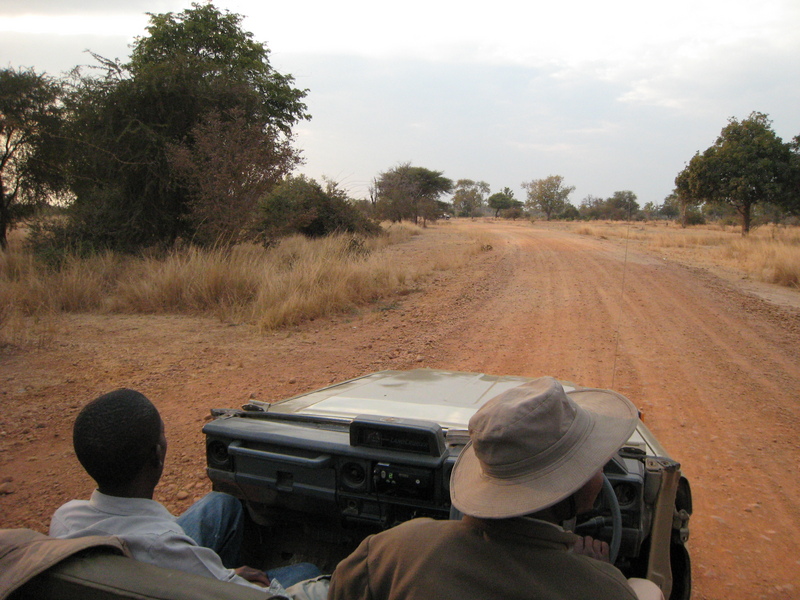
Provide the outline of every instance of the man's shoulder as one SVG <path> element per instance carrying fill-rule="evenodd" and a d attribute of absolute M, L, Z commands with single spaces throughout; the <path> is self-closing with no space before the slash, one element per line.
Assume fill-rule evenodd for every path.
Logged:
<path fill-rule="evenodd" d="M 460 526 L 458 521 L 439 520 L 425 517 L 418 517 L 404 522 L 384 531 L 380 535 L 394 536 L 413 535 L 417 535 L 421 533 L 430 532 L 433 534 L 439 535 L 448 529 Z"/>
<path fill-rule="evenodd" d="M 90 506 L 90 502 L 87 500 L 77 499 L 73 499 L 63 504 L 55 510 L 54 514 L 64 514 L 76 509 L 80 509 L 85 508 Z"/>
<path fill-rule="evenodd" d="M 50 536 L 61 538 L 82 537 L 88 535 L 117 535 L 136 545 L 149 546 L 172 542 L 176 537 L 190 544 L 183 530 L 163 506 L 154 501 L 140 501 L 132 502 L 127 499 L 113 498 L 105 503 L 103 497 L 98 500 L 96 492 L 90 500 L 71 500 L 57 509 L 51 519 Z"/>
<path fill-rule="evenodd" d="M 463 522 L 459 521 L 439 520 L 424 517 L 410 520 L 368 537 L 365 541 L 371 552 L 380 550 L 394 553 L 402 548 L 427 547 L 425 548 L 451 543 L 453 538 L 461 536 L 466 529 Z"/>
<path fill-rule="evenodd" d="M 88 500 L 70 500 L 55 510 L 51 518 L 49 531 L 49 535 L 54 537 L 61 538 L 66 537 L 70 532 L 70 528 L 68 522 L 74 515 L 90 511 Z"/>

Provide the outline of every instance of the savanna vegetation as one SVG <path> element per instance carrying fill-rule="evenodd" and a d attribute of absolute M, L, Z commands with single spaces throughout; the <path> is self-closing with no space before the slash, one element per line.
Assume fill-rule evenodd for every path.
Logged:
<path fill-rule="evenodd" d="M 800 289 L 800 227 L 770 224 L 753 230 L 748 236 L 741 236 L 739 225 L 723 224 L 693 225 L 684 227 L 673 221 L 656 222 L 652 221 L 627 223 L 616 221 L 596 221 L 591 223 L 563 222 L 558 225 L 582 235 L 633 242 L 668 257 L 699 265 L 725 268 L 745 278 Z"/>
<path fill-rule="evenodd" d="M 430 273 L 462 266 L 488 245 L 483 233 L 470 230 L 442 241 L 439 251 L 420 260 L 408 261 L 401 244 L 426 231 L 420 227 L 404 223 L 386 225 L 381 236 L 365 236 L 339 233 L 313 239 L 299 234 L 282 237 L 275 245 L 241 244 L 231 247 L 202 248 L 194 246 L 180 247 L 162 255 L 137 255 L 108 251 L 86 257 L 70 256 L 57 267 L 48 267 L 24 248 L 17 231 L 7 251 L 0 254 L 0 342 L 13 343 L 23 341 L 32 322 L 39 331 L 56 322 L 60 315 L 71 313 L 122 314 L 185 314 L 204 315 L 235 323 L 247 323 L 268 330 L 332 314 L 344 313 L 369 304 L 380 310 L 382 301 L 393 302 L 392 298 L 411 290 Z"/>
<path fill-rule="evenodd" d="M 524 182 L 524 203 L 507 186 L 492 195 L 489 183 L 465 178 L 454 181 L 441 172 L 404 162 L 375 176 L 368 199 L 355 200 L 332 180 L 317 181 L 294 173 L 303 160 L 292 131 L 299 122 L 311 118 L 303 101 L 308 91 L 296 88 L 292 77 L 271 67 L 268 47 L 241 28 L 242 16 L 200 2 L 179 13 L 151 14 L 147 34 L 135 39 L 128 62 L 92 55 L 97 63 L 60 80 L 26 69 L 0 68 L 0 328 L 7 340 L 21 319 L 46 319 L 65 312 L 177 312 L 207 314 L 268 329 L 344 310 L 396 294 L 427 272 L 461 262 L 485 242 L 446 248 L 423 264 L 410 265 L 388 250 L 393 242 L 420 233 L 418 227 L 451 216 L 593 222 L 572 227 L 579 234 L 619 237 L 621 228 L 600 221 L 626 221 L 625 236 L 654 247 L 704 250 L 705 256 L 740 269 L 756 279 L 797 287 L 800 243 L 795 229 L 782 227 L 800 214 L 800 136 L 785 144 L 774 132 L 767 116 L 758 112 L 741 121 L 731 118 L 712 147 L 697 153 L 675 179 L 676 188 L 662 203 L 640 206 L 633 190 L 616 191 L 608 198 L 588 196 L 576 207 L 568 199 L 574 190 L 560 174 Z M 9 244 L 9 233 L 25 222 L 24 243 Z M 731 224 L 739 220 L 744 238 L 734 239 Z"/>

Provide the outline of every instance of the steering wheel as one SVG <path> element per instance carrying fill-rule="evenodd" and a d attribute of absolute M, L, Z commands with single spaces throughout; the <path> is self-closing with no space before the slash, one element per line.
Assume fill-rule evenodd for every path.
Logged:
<path fill-rule="evenodd" d="M 618 556 L 622 535 L 622 519 L 618 499 L 609 480 L 604 473 L 603 478 L 603 486 L 602 491 L 604 499 L 611 509 L 612 525 L 612 537 L 610 543 L 610 560 L 613 565 Z"/>

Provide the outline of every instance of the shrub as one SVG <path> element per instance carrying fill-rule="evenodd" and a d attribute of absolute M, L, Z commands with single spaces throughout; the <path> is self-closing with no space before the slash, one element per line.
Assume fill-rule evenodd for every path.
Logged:
<path fill-rule="evenodd" d="M 349 233 L 371 235 L 378 234 L 381 230 L 379 225 L 365 216 L 350 203 L 344 191 L 331 182 L 324 188 L 314 180 L 301 175 L 296 177 L 289 177 L 262 201 L 261 208 L 263 217 L 260 228 L 265 240 L 269 243 L 273 243 L 279 238 L 295 233 L 301 234 L 307 237 L 316 238 L 335 233 Z"/>
<path fill-rule="evenodd" d="M 705 216 L 698 210 L 687 210 L 686 215 L 686 225 L 705 225 L 706 221 Z"/>

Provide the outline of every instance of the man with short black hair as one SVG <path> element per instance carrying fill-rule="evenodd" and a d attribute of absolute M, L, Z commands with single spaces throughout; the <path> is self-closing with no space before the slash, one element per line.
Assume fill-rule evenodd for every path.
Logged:
<path fill-rule="evenodd" d="M 73 443 L 78 460 L 98 486 L 88 501 L 73 500 L 60 507 L 53 516 L 50 527 L 50 536 L 62 538 L 73 538 L 94 535 L 114 535 L 125 541 L 133 557 L 144 562 L 245 585 L 259 587 L 269 586 L 273 593 L 283 593 L 283 588 L 321 574 L 317 568 L 307 562 L 266 572 L 247 566 L 236 566 L 243 535 L 243 510 L 240 502 L 230 495 L 213 492 L 204 497 L 177 519 L 161 504 L 153 500 L 154 489 L 162 476 L 167 449 L 164 425 L 157 409 L 142 393 L 129 389 L 119 389 L 101 396 L 86 405 L 77 416 L 73 430 Z"/>
<path fill-rule="evenodd" d="M 582 538 L 565 530 L 558 524 L 591 509 L 601 488 L 603 466 L 630 436 L 638 421 L 638 410 L 624 397 L 608 390 L 578 389 L 567 393 L 557 380 L 547 376 L 513 388 L 490 400 L 469 419 L 470 442 L 462 449 L 450 478 L 451 504 L 466 516 L 461 520 L 415 519 L 365 539 L 358 548 L 335 568 L 330 587 L 329 600 L 461 600 L 465 598 L 502 598 L 506 600 L 636 600 L 641 589 L 642 598 L 663 598 L 659 588 L 648 580 L 636 580 L 636 593 L 622 573 L 608 562 L 608 544 L 588 537 Z"/>

